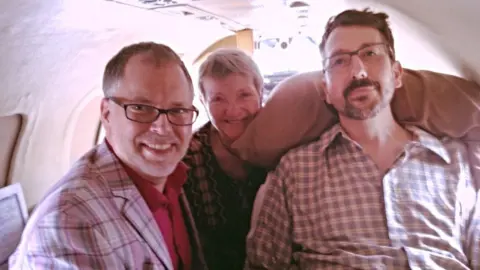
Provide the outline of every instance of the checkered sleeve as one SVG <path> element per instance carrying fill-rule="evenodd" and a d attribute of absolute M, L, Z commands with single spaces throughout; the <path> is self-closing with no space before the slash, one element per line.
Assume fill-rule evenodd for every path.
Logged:
<path fill-rule="evenodd" d="M 14 269 L 124 269 L 121 259 L 116 256 L 103 234 L 98 231 L 97 227 L 90 224 L 86 224 L 80 217 L 73 217 L 61 212 L 49 214 L 41 218 L 29 235 L 25 235 L 29 239 L 23 239 L 14 257 L 10 259 L 10 266 Z"/>
<path fill-rule="evenodd" d="M 467 254 L 471 270 L 480 270 L 480 189 L 477 188 L 477 193 L 475 205 L 471 216 L 469 222 L 467 230 Z"/>
<path fill-rule="evenodd" d="M 472 177 L 474 190 L 476 191 L 476 201 L 470 216 L 468 220 L 468 224 L 465 238 L 466 240 L 466 252 L 471 269 L 476 270 L 480 270 L 480 142 L 478 138 L 480 137 L 480 128 L 470 130 L 463 140 L 466 145 L 466 150 L 468 153 L 468 157 L 470 168 L 470 172 Z"/>
<path fill-rule="evenodd" d="M 276 170 L 268 174 L 265 184 L 265 193 L 263 196 L 263 201 L 258 211 L 258 215 L 247 238 L 247 259 L 245 265 L 245 269 L 289 269 L 292 255 L 291 219 L 288 208 L 285 183 L 289 182 L 288 166 L 284 163 L 280 163 Z"/>

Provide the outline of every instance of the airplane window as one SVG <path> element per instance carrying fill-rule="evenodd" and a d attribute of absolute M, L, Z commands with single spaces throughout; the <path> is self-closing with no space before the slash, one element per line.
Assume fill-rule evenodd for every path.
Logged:
<path fill-rule="evenodd" d="M 19 113 L 14 115 L 4 116 L 0 117 L 0 127 L 2 127 L 0 130 L 0 187 L 6 186 L 8 181 L 8 174 L 12 157 L 14 153 L 15 147 L 21 130 L 23 118 Z"/>

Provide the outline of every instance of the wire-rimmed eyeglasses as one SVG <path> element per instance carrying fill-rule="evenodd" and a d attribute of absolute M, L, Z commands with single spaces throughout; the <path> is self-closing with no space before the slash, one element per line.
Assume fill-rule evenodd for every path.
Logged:
<path fill-rule="evenodd" d="M 350 66 L 352 57 L 357 54 L 364 64 L 372 64 L 377 60 L 382 59 L 390 54 L 389 53 L 386 43 L 374 43 L 362 47 L 354 51 L 350 52 L 343 52 L 329 57 L 324 60 L 324 71 L 340 71 L 345 69 Z"/>

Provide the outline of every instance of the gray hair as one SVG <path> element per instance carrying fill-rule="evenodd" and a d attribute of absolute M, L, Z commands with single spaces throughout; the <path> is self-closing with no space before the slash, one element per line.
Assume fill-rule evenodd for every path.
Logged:
<path fill-rule="evenodd" d="M 263 90 L 263 77 L 257 65 L 250 56 L 240 49 L 223 48 L 212 52 L 202 64 L 199 69 L 199 87 L 203 96 L 205 92 L 203 85 L 203 81 L 206 77 L 217 78 L 224 78 L 231 74 L 240 74 L 252 78 L 255 87 L 261 98 Z"/>

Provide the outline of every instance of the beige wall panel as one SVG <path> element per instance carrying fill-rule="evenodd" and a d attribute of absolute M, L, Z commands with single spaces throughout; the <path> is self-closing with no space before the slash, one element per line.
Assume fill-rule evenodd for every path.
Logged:
<path fill-rule="evenodd" d="M 71 120 L 72 127 L 66 129 L 72 131 L 71 136 L 66 136 L 71 138 L 71 140 L 66 140 L 67 144 L 66 147 L 70 147 L 70 165 L 74 163 L 96 144 L 100 115 L 100 105 L 102 98 L 100 95 L 91 99 L 86 99 L 87 103 L 83 106 L 71 117 L 72 121 Z"/>
<path fill-rule="evenodd" d="M 249 29 L 245 29 L 243 30 L 235 32 L 237 47 L 244 50 L 252 55 L 253 55 L 255 47 L 254 46 L 254 39 L 253 30 Z"/>
<path fill-rule="evenodd" d="M 201 64 L 208 55 L 208 54 L 217 49 L 222 48 L 236 48 L 237 46 L 237 40 L 235 35 L 230 35 L 214 42 L 213 44 L 209 45 L 206 49 L 202 50 L 200 54 L 196 56 L 193 62 L 196 65 Z"/>
<path fill-rule="evenodd" d="M 194 57 L 193 64 L 197 65 L 201 63 L 208 55 L 208 54 L 217 49 L 222 48 L 238 48 L 242 49 L 251 54 L 253 54 L 254 48 L 254 42 L 253 31 L 250 29 L 246 29 L 244 30 L 238 31 L 232 35 L 230 35 L 216 41 L 203 50 L 196 56 Z"/>

